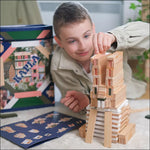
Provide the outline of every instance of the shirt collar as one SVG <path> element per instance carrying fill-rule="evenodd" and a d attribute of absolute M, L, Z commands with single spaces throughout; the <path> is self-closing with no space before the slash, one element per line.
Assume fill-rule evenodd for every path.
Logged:
<path fill-rule="evenodd" d="M 74 71 L 76 74 L 84 76 L 83 75 L 83 74 L 86 76 L 88 75 L 86 75 L 85 74 L 88 74 L 86 73 L 85 73 L 81 65 L 79 64 L 66 53 L 64 49 L 60 48 L 61 52 L 60 60 L 59 65 L 59 69 L 70 70 Z"/>
<path fill-rule="evenodd" d="M 74 70 L 74 68 L 79 68 L 80 70 L 81 66 L 78 64 L 77 63 L 74 59 L 73 59 L 66 53 L 64 49 L 61 48 L 61 54 L 60 58 L 59 69 Z"/>

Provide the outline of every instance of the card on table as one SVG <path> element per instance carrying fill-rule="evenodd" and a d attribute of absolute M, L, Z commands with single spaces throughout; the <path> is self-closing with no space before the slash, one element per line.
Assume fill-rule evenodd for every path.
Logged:
<path fill-rule="evenodd" d="M 84 124 L 85 122 L 86 121 L 75 117 L 74 117 L 64 114 L 54 111 L 38 116 L 27 121 L 23 121 L 17 122 L 3 126 L 0 128 L 1 130 L 0 136 L 24 148 L 27 148 L 32 147 L 47 141 L 50 140 L 57 138 L 74 129 L 78 128 Z"/>

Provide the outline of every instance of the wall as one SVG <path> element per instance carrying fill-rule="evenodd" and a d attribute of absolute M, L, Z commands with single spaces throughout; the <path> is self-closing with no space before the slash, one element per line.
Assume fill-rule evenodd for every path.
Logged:
<path fill-rule="evenodd" d="M 122 10 L 123 8 L 123 3 L 121 0 L 119 1 L 79 1 L 88 9 L 92 19 L 95 24 L 96 28 L 97 33 L 98 32 L 100 31 L 105 32 L 117 26 L 122 24 L 123 22 L 123 14 Z M 38 0 L 38 2 L 41 14 L 44 24 L 52 24 L 52 20 L 55 9 L 61 2 L 59 1 L 42 1 Z"/>

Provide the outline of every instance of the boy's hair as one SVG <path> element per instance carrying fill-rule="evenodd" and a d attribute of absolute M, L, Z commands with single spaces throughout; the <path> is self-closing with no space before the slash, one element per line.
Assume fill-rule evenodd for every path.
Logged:
<path fill-rule="evenodd" d="M 61 38 L 59 37 L 60 29 L 61 27 L 68 24 L 73 23 L 81 22 L 87 19 L 89 19 L 92 25 L 92 21 L 88 13 L 88 10 L 82 5 L 78 2 L 64 2 L 66 3 L 62 3 L 56 10 L 53 17 L 53 24 L 55 33 L 58 38 Z"/>

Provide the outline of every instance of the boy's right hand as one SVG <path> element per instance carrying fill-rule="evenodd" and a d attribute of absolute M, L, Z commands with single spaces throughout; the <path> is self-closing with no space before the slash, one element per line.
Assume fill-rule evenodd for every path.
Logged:
<path fill-rule="evenodd" d="M 93 23 L 93 31 L 94 35 L 93 36 L 93 40 L 94 52 L 95 54 L 102 53 L 100 54 L 105 54 L 107 50 L 109 50 L 112 44 L 116 41 L 116 37 L 112 34 L 110 33 L 106 33 L 102 32 L 96 33 L 95 29 L 95 25 Z"/>

